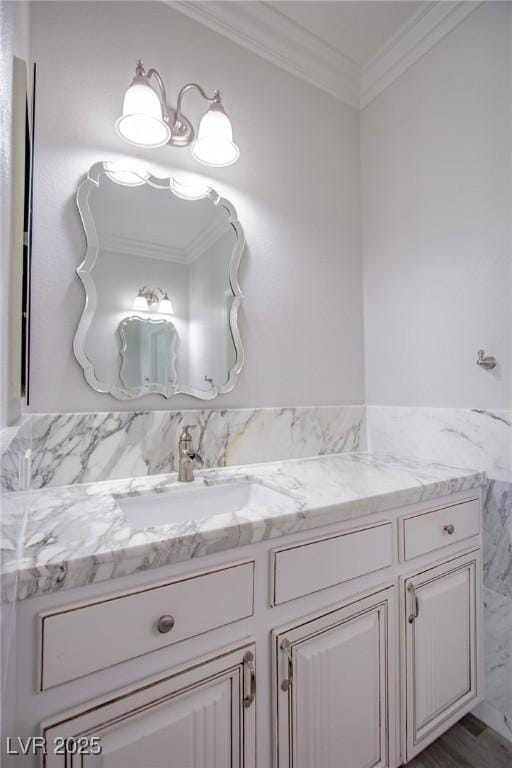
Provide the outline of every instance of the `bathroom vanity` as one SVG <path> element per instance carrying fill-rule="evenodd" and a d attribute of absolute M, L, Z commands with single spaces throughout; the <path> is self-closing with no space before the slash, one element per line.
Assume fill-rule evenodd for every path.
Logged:
<path fill-rule="evenodd" d="M 21 517 L 25 520 L 22 545 L 4 565 L 4 601 L 16 603 L 17 698 L 8 725 L 10 737 L 44 736 L 48 754 L 42 759 L 46 768 L 99 765 L 112 768 L 182 768 L 186 766 L 282 768 L 398 766 L 410 760 L 482 699 L 481 586 L 481 490 L 486 478 L 480 473 L 356 453 L 199 472 L 193 483 L 177 484 L 175 475 L 9 494 L 4 513 L 4 536 L 13 538 Z M 11 756 L 13 766 L 38 766 L 41 756 Z"/>

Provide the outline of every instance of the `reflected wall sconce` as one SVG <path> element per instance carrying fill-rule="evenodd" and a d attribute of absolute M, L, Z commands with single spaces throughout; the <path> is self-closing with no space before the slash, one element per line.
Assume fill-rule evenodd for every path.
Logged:
<path fill-rule="evenodd" d="M 182 87 L 178 94 L 176 110 L 169 106 L 164 82 L 156 69 L 152 68 L 146 72 L 143 63 L 140 59 L 136 67 L 136 74 L 124 97 L 123 104 L 123 114 L 116 122 L 116 129 L 121 138 L 131 144 L 141 147 L 155 148 L 168 144 L 175 147 L 185 147 L 191 145 L 192 155 L 201 163 L 212 166 L 227 166 L 236 162 L 239 156 L 239 150 L 233 139 L 231 123 L 222 106 L 220 93 L 217 89 L 210 98 L 197 83 L 190 83 Z M 195 89 L 210 106 L 200 121 L 197 136 L 191 121 L 182 113 L 182 100 L 185 93 Z M 152 86 L 151 79 L 155 81 L 158 91 Z"/>
<path fill-rule="evenodd" d="M 165 314 L 174 314 L 173 305 L 166 292 L 159 288 L 154 290 L 149 289 L 144 286 L 138 290 L 138 292 L 133 304 L 133 309 L 137 311 L 148 311 L 157 312 Z M 161 300 L 157 293 L 158 290 L 162 295 Z"/>

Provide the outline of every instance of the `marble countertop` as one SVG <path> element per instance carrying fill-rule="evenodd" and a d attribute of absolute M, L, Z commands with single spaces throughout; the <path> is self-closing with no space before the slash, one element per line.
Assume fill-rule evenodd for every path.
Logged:
<path fill-rule="evenodd" d="M 1 540 L 2 574 L 2 596 L 4 600 L 22 599 L 98 582 L 282 536 L 360 517 L 478 487 L 486 482 L 485 473 L 417 461 L 406 461 L 364 453 L 355 453 L 291 460 L 196 472 L 195 485 L 227 483 L 242 479 L 258 481 L 285 494 L 283 502 L 264 510 L 250 507 L 239 513 L 217 515 L 203 520 L 182 522 L 151 528 L 139 528 L 132 526 L 118 503 L 118 498 L 151 492 L 164 493 L 177 484 L 175 473 L 127 480 L 108 481 L 5 494 L 2 499 Z"/>

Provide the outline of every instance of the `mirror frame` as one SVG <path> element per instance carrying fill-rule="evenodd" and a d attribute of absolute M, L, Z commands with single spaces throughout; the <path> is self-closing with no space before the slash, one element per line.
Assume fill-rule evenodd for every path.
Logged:
<path fill-rule="evenodd" d="M 238 280 L 238 273 L 242 255 L 245 245 L 245 236 L 234 207 L 227 199 L 223 198 L 213 189 L 205 185 L 205 193 L 190 196 L 191 201 L 207 197 L 215 205 L 225 208 L 228 214 L 228 221 L 235 233 L 236 241 L 231 257 L 228 275 L 233 298 L 229 315 L 229 328 L 235 351 L 235 362 L 229 371 L 226 383 L 221 386 L 214 386 L 208 391 L 185 385 L 178 385 L 174 391 L 169 393 L 161 392 L 156 393 L 149 388 L 138 388 L 136 393 L 123 385 L 120 376 L 118 382 L 109 383 L 101 380 L 97 377 L 94 365 L 85 352 L 85 341 L 97 307 L 97 298 L 96 287 L 91 273 L 99 254 L 98 237 L 89 201 L 89 197 L 92 191 L 98 188 L 102 177 L 111 177 L 113 172 L 109 166 L 122 167 L 120 162 L 111 163 L 102 161 L 94 164 L 78 187 L 76 200 L 85 234 L 87 246 L 85 258 L 76 270 L 85 290 L 85 305 L 74 337 L 73 348 L 75 356 L 82 368 L 86 381 L 97 392 L 109 394 L 119 400 L 129 400 L 138 398 L 147 394 L 160 394 L 167 398 L 183 393 L 204 400 L 210 400 L 233 389 L 243 366 L 245 354 L 238 325 L 238 313 L 243 296 Z M 147 184 L 158 189 L 167 190 L 174 196 L 187 199 L 185 191 L 188 187 L 173 177 L 160 178 L 144 172 L 140 184 Z M 127 161 L 126 167 L 133 172 Z"/>

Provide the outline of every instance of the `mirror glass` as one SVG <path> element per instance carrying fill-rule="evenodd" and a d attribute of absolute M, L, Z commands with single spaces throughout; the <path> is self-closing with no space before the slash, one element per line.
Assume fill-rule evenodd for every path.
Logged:
<path fill-rule="evenodd" d="M 237 315 L 241 297 L 238 281 L 238 269 L 244 244 L 243 233 L 232 205 L 209 187 L 186 187 L 171 179 L 158 178 L 141 169 L 132 169 L 113 163 L 96 163 L 78 189 L 77 200 L 87 239 L 87 253 L 84 261 L 77 270 L 86 291 L 85 307 L 75 337 L 75 352 L 88 382 L 98 391 L 107 392 L 120 399 L 130 399 L 149 393 L 158 393 L 167 397 L 180 392 L 210 399 L 233 388 L 243 362 L 243 350 L 237 324 Z"/>

